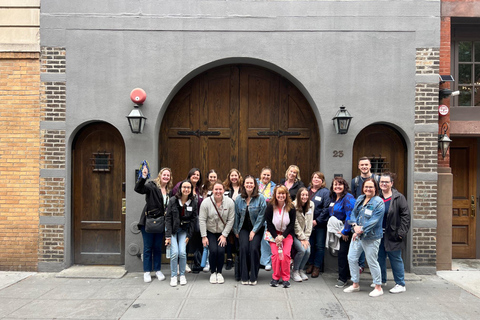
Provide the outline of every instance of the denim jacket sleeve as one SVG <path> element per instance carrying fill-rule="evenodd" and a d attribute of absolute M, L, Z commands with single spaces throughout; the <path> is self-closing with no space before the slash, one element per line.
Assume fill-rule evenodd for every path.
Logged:
<path fill-rule="evenodd" d="M 256 234 L 257 233 L 259 229 L 263 226 L 265 221 L 265 217 L 266 201 L 263 195 L 259 194 L 259 195 L 255 200 L 259 208 L 259 212 L 258 213 L 257 218 L 253 225 L 253 230 Z"/>
<path fill-rule="evenodd" d="M 365 222 L 363 226 L 363 232 L 364 234 L 368 234 L 378 223 L 382 224 L 385 209 L 383 200 L 380 197 L 376 196 L 371 199 L 375 200 L 373 204 L 372 215 L 369 220 L 365 219 Z M 368 209 L 368 204 L 367 207 Z"/>

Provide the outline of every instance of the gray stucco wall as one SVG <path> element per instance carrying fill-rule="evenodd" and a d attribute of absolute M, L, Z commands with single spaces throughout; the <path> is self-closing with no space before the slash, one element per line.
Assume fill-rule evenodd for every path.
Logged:
<path fill-rule="evenodd" d="M 171 99 L 186 81 L 210 67 L 228 63 L 250 63 L 268 67 L 292 81 L 307 97 L 317 118 L 321 140 L 320 170 L 330 177 L 335 173 L 341 173 L 350 180 L 353 143 L 357 134 L 371 123 L 388 123 L 400 131 L 406 141 L 408 152 L 408 199 L 413 200 L 413 158 L 415 98 L 415 48 L 439 47 L 440 1 L 154 1 L 43 0 L 41 10 L 41 46 L 65 46 L 67 55 L 67 106 L 66 129 L 67 152 L 66 229 L 66 265 L 71 264 L 70 210 L 71 144 L 76 132 L 86 123 L 98 120 L 109 122 L 121 132 L 126 145 L 127 193 L 126 247 L 135 242 L 141 247 L 141 236 L 130 232 L 129 226 L 138 219 L 144 199 L 133 191 L 134 171 L 143 159 L 150 159 L 152 171 L 157 172 L 158 133 L 163 115 Z M 132 135 L 125 118 L 132 108 L 128 93 L 137 86 L 147 91 L 147 99 L 141 110 L 148 119 L 143 135 Z M 354 117 L 349 133 L 341 136 L 335 134 L 331 120 L 341 105 L 345 105 Z M 132 271 L 142 270 L 140 260 L 126 254 L 126 269 Z M 345 157 L 333 159 L 331 152 L 344 149 Z M 431 78 L 432 83 L 439 80 Z"/>

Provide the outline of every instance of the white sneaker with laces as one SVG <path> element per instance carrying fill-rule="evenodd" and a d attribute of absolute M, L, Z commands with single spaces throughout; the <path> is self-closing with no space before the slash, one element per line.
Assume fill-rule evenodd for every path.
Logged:
<path fill-rule="evenodd" d="M 349 293 L 356 292 L 360 291 L 360 287 L 358 286 L 359 287 L 355 287 L 352 285 L 348 287 L 343 290 L 345 293 Z"/>
<path fill-rule="evenodd" d="M 379 290 L 374 289 L 374 290 L 369 293 L 369 296 L 372 297 L 377 297 L 383 295 L 383 289 Z"/>
<path fill-rule="evenodd" d="M 144 282 L 147 283 L 151 282 L 152 281 L 151 277 L 150 272 L 145 272 L 144 275 Z"/>
<path fill-rule="evenodd" d="M 376 285 L 373 283 L 369 286 L 372 288 L 375 288 Z M 387 282 L 383 283 L 382 282 L 381 286 L 384 287 L 387 285 Z"/>
<path fill-rule="evenodd" d="M 300 270 L 299 273 L 300 276 L 303 281 L 305 281 L 309 279 L 307 275 L 304 270 Z"/>
<path fill-rule="evenodd" d="M 394 294 L 399 293 L 405 292 L 406 290 L 405 286 L 402 286 L 398 284 L 396 284 L 393 288 L 389 290 L 389 292 Z"/>
<path fill-rule="evenodd" d="M 296 282 L 302 282 L 302 279 L 300 275 L 298 270 L 294 270 L 291 274 L 291 279 Z"/>
<path fill-rule="evenodd" d="M 266 265 L 265 268 L 266 271 L 271 271 L 272 270 L 272 266 L 270 265 Z"/>
<path fill-rule="evenodd" d="M 173 276 L 172 278 L 171 276 L 170 286 L 175 287 L 177 286 L 177 276 Z"/>
<path fill-rule="evenodd" d="M 192 272 L 191 269 L 187 263 L 185 271 L 188 273 L 191 273 Z"/>
<path fill-rule="evenodd" d="M 181 275 L 180 278 L 180 285 L 186 285 L 187 283 L 187 281 L 185 275 Z"/>
<path fill-rule="evenodd" d="M 204 272 L 209 272 L 210 270 L 210 266 L 208 262 L 207 262 L 204 268 L 203 269 Z"/>
<path fill-rule="evenodd" d="M 215 273 L 211 273 L 210 279 L 210 283 L 212 284 L 216 284 L 217 282 L 217 273 L 213 272 Z"/>
<path fill-rule="evenodd" d="M 221 273 L 217 273 L 216 280 L 217 283 L 219 284 L 223 284 L 224 282 L 224 278 Z"/>
<path fill-rule="evenodd" d="M 160 271 L 156 271 L 156 276 L 159 281 L 161 281 L 165 280 L 165 278 L 164 274 Z"/>

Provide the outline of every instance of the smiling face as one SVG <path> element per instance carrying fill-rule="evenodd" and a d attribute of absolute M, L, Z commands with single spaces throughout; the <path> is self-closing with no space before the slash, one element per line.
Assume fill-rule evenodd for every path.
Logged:
<path fill-rule="evenodd" d="M 333 190 L 337 195 L 341 195 L 344 191 L 345 185 L 340 182 L 336 180 L 334 180 L 333 185 Z"/>
<path fill-rule="evenodd" d="M 302 205 L 306 204 L 309 200 L 309 194 L 308 190 L 303 190 L 300 196 L 300 197 Z"/>
<path fill-rule="evenodd" d="M 271 171 L 269 170 L 264 170 L 263 172 L 262 170 L 261 176 L 261 180 L 263 184 L 267 185 L 271 180 Z"/>
<path fill-rule="evenodd" d="M 385 193 L 390 193 L 391 189 L 393 185 L 393 182 L 392 182 L 390 177 L 388 176 L 381 176 L 380 181 L 380 189 Z"/>
<path fill-rule="evenodd" d="M 190 180 L 193 181 L 191 182 L 195 184 L 199 181 L 200 177 L 200 173 L 199 171 L 195 171 L 193 175 L 190 178 Z"/>
<path fill-rule="evenodd" d="M 321 178 L 316 174 L 312 177 L 312 186 L 316 189 L 320 188 L 320 187 L 323 182 Z"/>
<path fill-rule="evenodd" d="M 373 181 L 365 181 L 363 185 L 363 191 L 367 198 L 371 198 L 371 197 L 375 196 L 376 191 L 375 189 L 375 185 Z"/>
<path fill-rule="evenodd" d="M 288 180 L 294 181 L 296 179 L 298 172 L 293 168 L 291 168 L 288 172 L 287 177 L 288 175 Z"/>
<path fill-rule="evenodd" d="M 284 201 L 285 203 L 286 197 L 286 193 L 282 192 L 277 192 L 276 197 L 276 201 L 277 199 L 278 203 L 283 205 Z"/>
<path fill-rule="evenodd" d="M 220 201 L 223 199 L 223 195 L 225 190 L 224 189 L 223 185 L 220 183 L 216 183 L 213 188 L 213 193 L 215 200 Z"/>
<path fill-rule="evenodd" d="M 359 163 L 358 167 L 362 174 L 366 175 L 370 173 L 371 165 L 370 161 L 368 160 L 360 160 Z"/>
<path fill-rule="evenodd" d="M 209 182 L 213 184 L 214 183 L 217 181 L 217 173 L 213 172 L 211 172 L 210 174 L 209 172 L 208 178 Z"/>
<path fill-rule="evenodd" d="M 254 179 L 250 177 L 249 177 L 245 179 L 244 183 L 244 187 L 247 193 L 247 194 L 251 194 L 253 192 L 255 185 Z"/>
<path fill-rule="evenodd" d="M 230 174 L 229 178 L 231 182 L 233 185 L 237 185 L 239 180 L 239 176 L 237 172 L 236 171 L 232 171 Z"/>
<path fill-rule="evenodd" d="M 181 188 L 182 196 L 187 196 L 191 193 L 192 187 L 192 186 L 190 182 L 184 182 L 183 184 L 182 182 Z"/>

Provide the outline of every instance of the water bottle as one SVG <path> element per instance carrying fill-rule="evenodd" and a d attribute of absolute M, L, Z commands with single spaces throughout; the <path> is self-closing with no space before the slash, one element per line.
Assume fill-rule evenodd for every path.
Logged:
<path fill-rule="evenodd" d="M 171 258 L 171 245 L 168 245 L 166 248 L 166 258 L 169 259 Z"/>
<path fill-rule="evenodd" d="M 283 246 L 281 246 L 278 248 L 278 252 L 279 260 L 283 260 L 284 258 L 283 250 Z"/>

